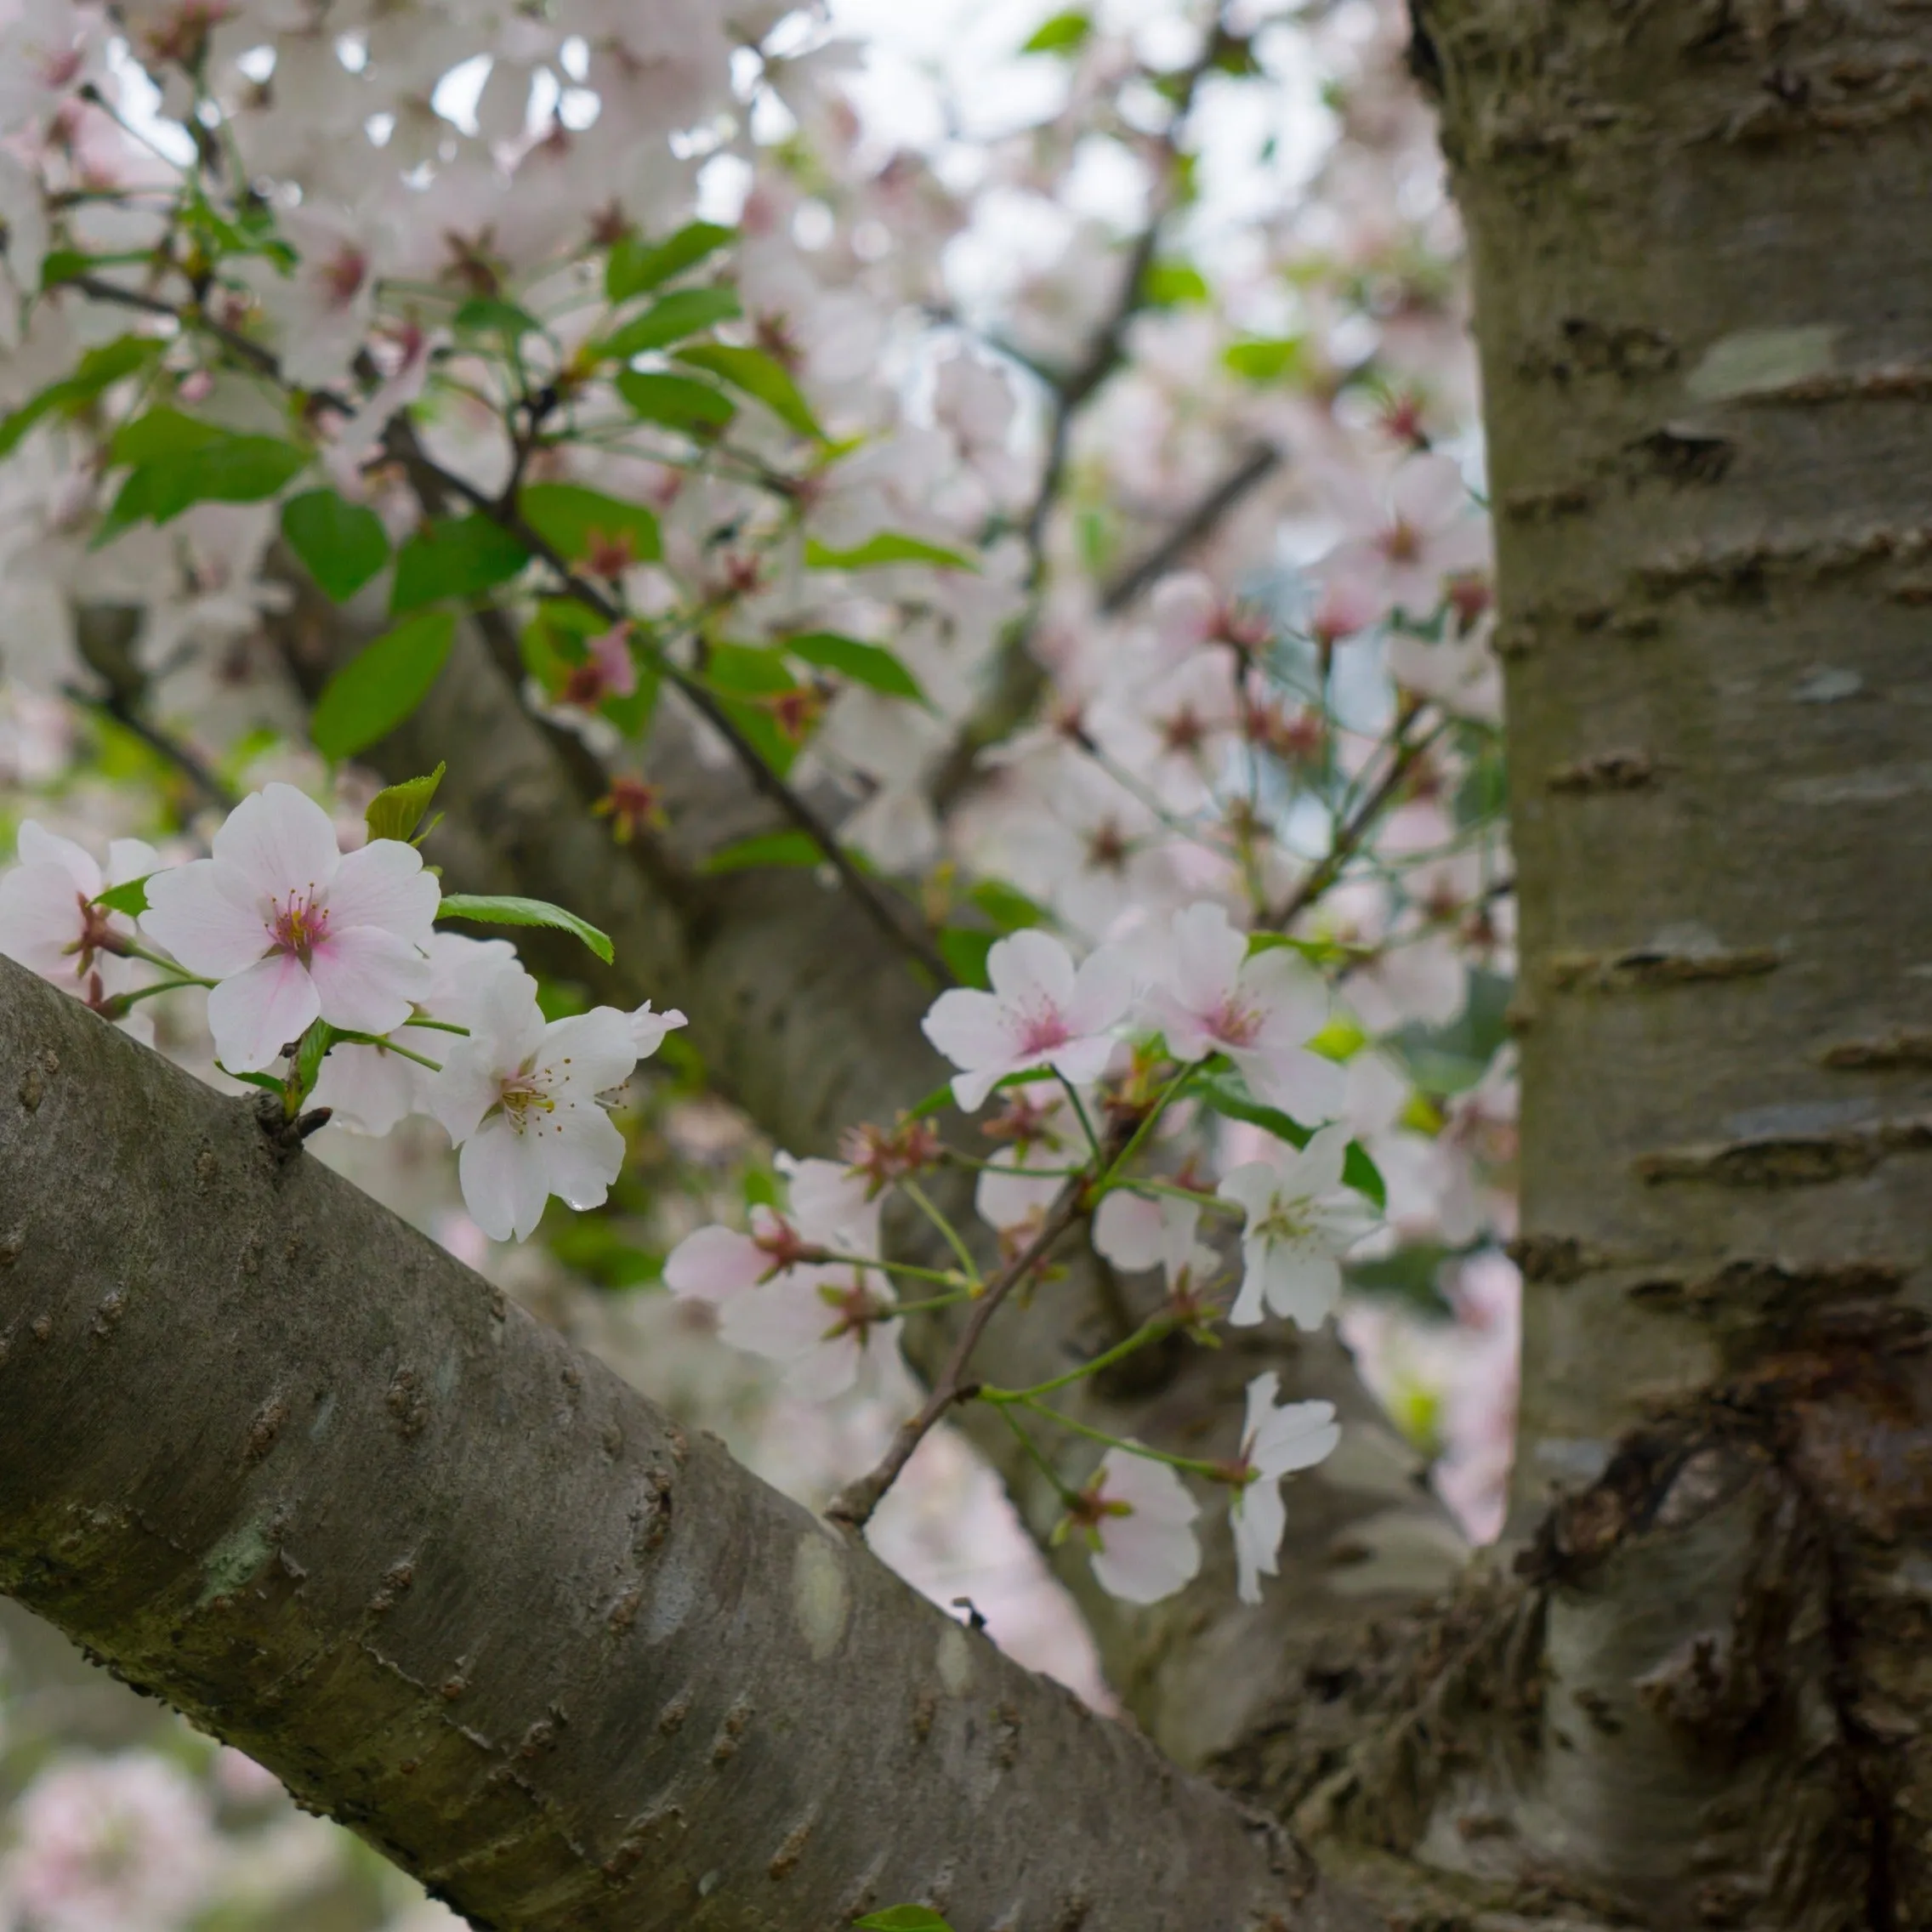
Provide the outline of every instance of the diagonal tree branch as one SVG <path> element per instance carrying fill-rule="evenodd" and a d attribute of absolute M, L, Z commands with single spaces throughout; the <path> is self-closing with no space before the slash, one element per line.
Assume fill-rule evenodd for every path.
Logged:
<path fill-rule="evenodd" d="M 920 1600 L 865 1553 L 757 1481 L 338 1176 L 272 1144 L 248 1104 L 218 1095 L 9 962 L 0 961 L 0 1355 L 9 1450 L 0 1471 L 0 1586 L 69 1632 L 122 1676 L 259 1757 L 307 1801 L 351 1826 L 481 1927 L 672 1929 L 835 1924 L 878 1905 L 927 1898 L 966 1924 L 1345 1928 L 1367 1924 L 1284 1836 Z"/>

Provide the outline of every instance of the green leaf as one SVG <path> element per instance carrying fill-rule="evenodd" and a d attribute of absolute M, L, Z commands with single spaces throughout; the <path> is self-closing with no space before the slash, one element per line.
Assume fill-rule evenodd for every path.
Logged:
<path fill-rule="evenodd" d="M 431 611 L 414 617 L 374 640 L 331 679 L 315 704 L 310 718 L 310 739 L 331 759 L 344 759 L 381 738 L 413 712 L 431 688 L 447 659 L 453 643 L 456 619 L 450 611 Z"/>
<path fill-rule="evenodd" d="M 642 421 L 656 423 L 694 436 L 711 434 L 724 427 L 736 413 L 736 406 L 714 387 L 693 378 L 662 373 L 626 370 L 618 374 L 615 384 L 622 400 Z"/>
<path fill-rule="evenodd" d="M 9 454 L 38 422 L 54 412 L 73 412 L 98 398 L 107 388 L 157 360 L 167 345 L 162 339 L 151 337 L 125 336 L 84 353 L 72 375 L 46 388 L 0 422 L 0 457 Z"/>
<path fill-rule="evenodd" d="M 389 560 L 391 546 L 380 517 L 367 506 L 349 503 L 332 489 L 320 488 L 291 497 L 282 507 L 281 534 L 331 601 L 344 603 L 372 580 Z"/>
<path fill-rule="evenodd" d="M 295 1059 L 295 1077 L 300 1091 L 305 1094 L 313 1090 L 323 1059 L 336 1038 L 336 1030 L 327 1022 L 318 1019 L 305 1031 L 299 1041 Z"/>
<path fill-rule="evenodd" d="M 823 433 L 790 375 L 776 360 L 759 348 L 704 344 L 676 352 L 679 361 L 705 370 L 764 406 L 787 425 L 800 434 L 823 440 Z"/>
<path fill-rule="evenodd" d="M 599 356 L 625 362 L 642 352 L 664 348 L 741 315 L 742 311 L 736 291 L 725 286 L 674 291 L 623 325 L 596 346 Z"/>
<path fill-rule="evenodd" d="M 983 929 L 950 926 L 943 929 L 938 935 L 939 951 L 962 986 L 984 991 L 990 987 L 986 961 L 992 947 L 1000 935 Z"/>
<path fill-rule="evenodd" d="M 1305 343 L 1299 338 L 1240 339 L 1228 345 L 1223 352 L 1223 363 L 1232 373 L 1251 383 L 1264 384 L 1286 380 L 1301 372 L 1305 360 Z"/>
<path fill-rule="evenodd" d="M 726 644 L 711 645 L 704 662 L 704 679 L 714 689 L 724 692 L 768 696 L 793 689 L 796 682 L 779 649 Z"/>
<path fill-rule="evenodd" d="M 903 1905 L 890 1907 L 855 1921 L 854 1925 L 863 1932 L 952 1932 L 952 1928 L 945 1919 L 929 1907 L 917 1905 Z"/>
<path fill-rule="evenodd" d="M 517 574 L 528 560 L 528 552 L 518 539 L 480 513 L 461 518 L 439 520 L 420 529 L 401 547 L 391 598 L 391 614 L 400 616 L 443 598 L 473 599 Z"/>
<path fill-rule="evenodd" d="M 459 333 L 498 332 L 514 341 L 526 334 L 543 332 L 543 325 L 519 305 L 492 298 L 477 297 L 466 300 L 457 310 L 451 325 Z"/>
<path fill-rule="evenodd" d="M 1151 308 L 1165 308 L 1205 304 L 1210 299 L 1210 287 L 1197 269 L 1185 262 L 1169 260 L 1150 263 L 1144 275 L 1140 292 L 1141 300 Z"/>
<path fill-rule="evenodd" d="M 1001 881 L 988 879 L 975 883 L 969 895 L 971 902 L 989 918 L 1003 935 L 1048 923 L 1049 916 L 1046 909 L 1014 888 Z"/>
<path fill-rule="evenodd" d="M 781 649 L 810 664 L 834 672 L 886 695 L 925 703 L 924 694 L 914 677 L 892 653 L 883 647 L 832 633 L 809 633 L 785 639 Z"/>
<path fill-rule="evenodd" d="M 815 867 L 825 858 L 816 842 L 803 831 L 792 830 L 748 838 L 722 848 L 702 861 L 697 868 L 701 872 L 715 875 L 756 868 Z"/>
<path fill-rule="evenodd" d="M 657 519 L 647 507 L 622 501 L 582 486 L 560 483 L 528 485 L 519 492 L 518 510 L 526 523 L 554 549 L 572 563 L 582 561 L 598 545 L 626 545 L 632 562 L 654 561 L 662 554 Z"/>
<path fill-rule="evenodd" d="M 1208 1071 L 1197 1075 L 1186 1088 L 1215 1112 L 1258 1126 L 1298 1149 L 1306 1146 L 1315 1130 L 1299 1123 L 1282 1111 L 1254 1100 L 1237 1076 L 1230 1071 Z M 1343 1183 L 1366 1196 L 1379 1212 L 1386 1209 L 1387 1186 L 1377 1166 L 1358 1142 L 1351 1140 L 1344 1155 Z"/>
<path fill-rule="evenodd" d="M 95 895 L 92 904 L 107 911 L 137 917 L 149 909 L 145 886 L 153 873 L 111 887 Z"/>
<path fill-rule="evenodd" d="M 698 220 L 688 224 L 659 244 L 649 244 L 636 237 L 625 236 L 612 247 L 606 263 L 605 287 L 607 299 L 614 304 L 651 290 L 700 262 L 736 237 L 734 229 Z"/>
<path fill-rule="evenodd" d="M 1052 15 L 1038 27 L 1020 48 L 1020 52 L 1069 54 L 1077 52 L 1091 37 L 1094 24 L 1089 15 L 1079 9 L 1069 9 Z"/>
<path fill-rule="evenodd" d="M 606 935 L 571 912 L 543 901 L 514 896 L 444 895 L 437 918 L 457 918 L 493 924 L 541 927 L 571 932 L 607 965 L 615 958 L 612 943 Z"/>
<path fill-rule="evenodd" d="M 162 406 L 122 426 L 110 443 L 110 458 L 114 464 L 140 465 L 184 455 L 224 440 L 233 434 L 216 425 Z"/>
<path fill-rule="evenodd" d="M 148 519 L 162 525 L 200 502 L 252 503 L 272 497 L 310 463 L 310 453 L 290 444 L 266 436 L 230 435 L 169 411 L 154 412 L 122 432 L 136 447 L 168 446 L 174 452 L 151 461 L 138 460 L 89 545 L 98 548 L 132 525 Z"/>
<path fill-rule="evenodd" d="M 371 800 L 365 814 L 369 838 L 411 842 L 445 774 L 447 765 L 440 761 L 432 773 L 384 788 Z"/>
<path fill-rule="evenodd" d="M 962 553 L 902 533 L 880 531 L 853 548 L 837 551 L 810 539 L 806 543 L 804 559 L 807 567 L 851 571 L 911 563 L 923 564 L 942 568 L 975 570 L 975 562 Z"/>

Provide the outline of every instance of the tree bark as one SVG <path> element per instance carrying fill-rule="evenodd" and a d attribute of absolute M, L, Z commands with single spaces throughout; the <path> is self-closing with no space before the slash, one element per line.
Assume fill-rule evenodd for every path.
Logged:
<path fill-rule="evenodd" d="M 10 963 L 0 960 L 0 1377 L 9 1444 L 0 1470 L 0 1585 L 91 1649 L 103 1662 L 275 1770 L 301 1798 L 351 1827 L 481 1927 L 832 1929 L 872 1906 L 924 1899 L 970 1928 L 1341 1928 L 1364 1924 L 1281 1833 L 923 1602 L 859 1548 L 770 1491 L 337 1176 L 270 1140 L 251 1104 L 219 1097 Z"/>
<path fill-rule="evenodd" d="M 1923 457 L 1932 264 L 1909 224 L 1931 166 L 1932 26 L 1906 5 L 1557 4 L 1555 0 L 1431 0 L 1417 10 L 1416 66 L 1440 92 L 1445 141 L 1471 240 L 1497 539 L 1521 940 L 1524 1388 L 1514 1522 L 1526 1582 L 1466 1605 L 1408 1682 L 1414 1713 L 1328 1794 L 1338 1828 L 1463 1872 L 1560 1887 L 1661 1925 L 1894 1929 L 1932 1924 L 1931 1383 L 1923 1348 L 1932 1255 L 1932 833 L 1923 719 L 1932 473 Z"/>

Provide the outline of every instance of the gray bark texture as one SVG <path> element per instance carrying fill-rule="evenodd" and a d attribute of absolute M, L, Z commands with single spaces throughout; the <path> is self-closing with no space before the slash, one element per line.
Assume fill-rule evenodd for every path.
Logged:
<path fill-rule="evenodd" d="M 481 1927 L 829 1929 L 884 1903 L 929 1901 L 967 1927 L 1141 1929 L 1184 1922 L 1258 1932 L 1361 1925 L 1282 1833 L 926 1604 L 863 1551 L 763 1485 L 351 1186 L 265 1133 L 252 1103 L 221 1098 L 9 962 L 0 961 L 0 1372 L 9 1452 L 0 1466 L 0 1587 L 65 1630 L 134 1685 L 164 1698 L 277 1772 L 298 1796 L 356 1830 Z"/>

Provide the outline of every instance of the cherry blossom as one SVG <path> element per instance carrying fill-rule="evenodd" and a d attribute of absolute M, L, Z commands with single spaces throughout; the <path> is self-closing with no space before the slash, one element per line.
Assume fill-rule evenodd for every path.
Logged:
<path fill-rule="evenodd" d="M 1448 456 L 1429 455 L 1415 457 L 1397 469 L 1380 505 L 1361 505 L 1355 513 L 1369 530 L 1338 547 L 1321 565 L 1321 574 L 1327 584 L 1348 583 L 1350 596 L 1372 596 L 1381 611 L 1396 611 L 1418 619 L 1428 617 L 1443 602 L 1446 579 L 1480 566 L 1488 556 L 1486 526 L 1475 513 L 1460 467 Z"/>
<path fill-rule="evenodd" d="M 1173 1467 L 1117 1446 L 1106 1452 L 1093 1480 L 1071 1503 L 1068 1526 L 1084 1536 L 1097 1579 L 1109 1594 L 1128 1603 L 1151 1604 L 1175 1594 L 1198 1573 L 1202 1552 L 1192 1525 L 1199 1509 Z"/>
<path fill-rule="evenodd" d="M 1103 946 L 1076 969 L 1065 946 L 1047 934 L 1030 928 L 994 944 L 986 960 L 992 992 L 956 987 L 940 995 L 922 1023 L 928 1037 L 962 1071 L 952 1082 L 954 1098 L 963 1111 L 976 1112 L 998 1081 L 1013 1074 L 1047 1066 L 1075 1084 L 1094 1081 L 1104 1072 L 1114 1046 L 1113 1029 L 1122 1020 L 1134 994 L 1132 972 L 1123 954 Z"/>
<path fill-rule="evenodd" d="M 385 1034 L 402 1024 L 429 985 L 429 944 L 440 889 L 413 847 L 384 838 L 344 855 L 328 815 L 295 787 L 278 781 L 242 800 L 213 838 L 213 856 L 159 874 L 151 883 L 140 929 L 190 970 L 219 980 L 208 997 L 208 1023 L 223 1064 L 237 1073 L 264 1069 L 318 1017 L 344 1031 Z"/>
<path fill-rule="evenodd" d="M 1237 1466 L 1246 1479 L 1232 1505 L 1231 1518 L 1242 1600 L 1253 1604 L 1261 1601 L 1260 1576 L 1277 1574 L 1279 1549 L 1286 1527 L 1286 1509 L 1279 1485 L 1286 1475 L 1320 1463 L 1333 1452 L 1341 1436 L 1333 1404 L 1324 1401 L 1292 1403 L 1276 1407 L 1280 1378 L 1268 1370 L 1247 1385 L 1246 1418 Z"/>
<path fill-rule="evenodd" d="M 135 938 L 133 918 L 95 906 L 91 901 L 106 887 L 145 878 L 162 862 L 153 848 L 138 838 L 111 841 L 105 873 L 84 848 L 27 820 L 20 826 L 17 844 L 20 864 L 0 877 L 0 952 L 94 1005 L 131 984 L 130 964 L 121 950 Z"/>
<path fill-rule="evenodd" d="M 639 1058 L 627 1014 L 605 1006 L 546 1023 L 537 1003 L 536 980 L 517 969 L 497 969 L 479 997 L 471 1035 L 454 1043 L 428 1094 L 429 1108 L 460 1148 L 458 1173 L 466 1206 L 479 1226 L 494 1240 L 529 1239 L 553 1193 L 580 1210 L 601 1204 L 623 1162 L 625 1141 L 598 1098 L 628 1080 Z"/>
<path fill-rule="evenodd" d="M 1337 1064 L 1307 1049 L 1304 1043 L 1321 1028 L 1327 1016 L 1327 995 L 1317 976 L 1290 949 L 1277 947 L 1249 955 L 1247 937 L 1233 926 L 1223 907 L 1205 901 L 1189 907 L 1173 920 L 1167 946 L 1147 995 L 1149 1017 L 1162 1030 L 1169 1051 L 1182 1062 L 1195 1061 L 1219 1050 L 1232 1059 L 1256 1097 L 1298 1117 L 1327 1118 L 1339 1110 L 1344 1086 Z"/>
<path fill-rule="evenodd" d="M 734 1347 L 785 1365 L 787 1385 L 793 1394 L 811 1400 L 827 1400 L 845 1392 L 894 1341 L 897 1325 L 891 1293 L 880 1273 L 850 1264 L 813 1264 L 797 1267 L 724 1303 L 719 1315 L 719 1335 Z"/>
<path fill-rule="evenodd" d="M 800 1160 L 781 1153 L 776 1162 L 790 1182 L 788 1209 L 784 1213 L 762 1203 L 752 1208 L 750 1233 L 716 1225 L 700 1228 L 680 1242 L 667 1259 L 663 1279 L 679 1298 L 724 1304 L 744 1291 L 789 1276 L 810 1258 L 827 1252 L 869 1257 L 878 1251 L 880 1206 L 862 1173 L 840 1163 L 815 1157 Z"/>
<path fill-rule="evenodd" d="M 1093 1217 L 1092 1243 L 1098 1253 L 1126 1272 L 1139 1272 L 1161 1265 L 1172 1285 L 1182 1270 L 1193 1265 L 1197 1252 L 1196 1236 L 1202 1209 L 1199 1204 L 1165 1196 L 1148 1196 L 1122 1188 L 1106 1194 Z"/>
<path fill-rule="evenodd" d="M 1236 1326 L 1254 1326 L 1266 1312 L 1293 1320 L 1304 1330 L 1316 1330 L 1339 1302 L 1342 1283 L 1339 1259 L 1364 1232 L 1362 1214 L 1338 1194 L 1350 1134 L 1345 1122 L 1320 1128 L 1300 1151 L 1283 1150 L 1281 1157 L 1244 1163 L 1223 1178 L 1217 1190 L 1220 1197 L 1237 1202 L 1245 1212 L 1243 1281 L 1228 1319 Z"/>

